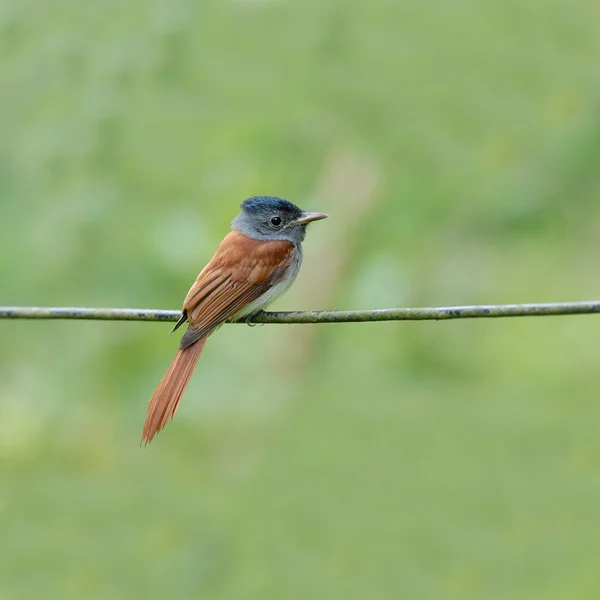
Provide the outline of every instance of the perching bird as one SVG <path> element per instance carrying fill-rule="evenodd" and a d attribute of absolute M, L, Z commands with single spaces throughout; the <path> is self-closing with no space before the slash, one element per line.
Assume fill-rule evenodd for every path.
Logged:
<path fill-rule="evenodd" d="M 149 402 L 142 434 L 142 442 L 149 443 L 174 415 L 182 396 L 209 335 L 228 319 L 252 316 L 260 312 L 290 287 L 298 274 L 303 257 L 301 244 L 305 238 L 307 224 L 326 218 L 327 214 L 304 211 L 288 201 L 275 197 L 257 196 L 245 200 L 241 206 L 242 210 L 232 222 L 232 231 L 224 238 L 212 259 L 200 273 L 184 300 L 181 317 L 172 331 L 188 321 L 188 329 L 182 337 L 176 355 Z"/>

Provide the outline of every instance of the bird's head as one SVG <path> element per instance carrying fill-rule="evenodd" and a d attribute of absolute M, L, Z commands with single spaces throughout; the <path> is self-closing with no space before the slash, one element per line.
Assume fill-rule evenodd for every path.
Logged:
<path fill-rule="evenodd" d="M 232 222 L 232 228 L 252 238 L 267 241 L 289 241 L 295 243 L 300 243 L 305 239 L 307 225 L 311 222 L 327 218 L 327 214 L 315 212 L 304 211 L 289 201 L 280 198 L 268 196 L 255 196 L 245 200 L 241 205 L 242 210 Z"/>

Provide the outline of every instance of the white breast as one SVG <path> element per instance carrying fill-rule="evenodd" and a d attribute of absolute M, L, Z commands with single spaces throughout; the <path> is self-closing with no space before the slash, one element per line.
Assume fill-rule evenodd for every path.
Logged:
<path fill-rule="evenodd" d="M 303 258 L 303 253 L 301 244 L 295 244 L 295 248 L 292 253 L 292 261 L 285 273 L 284 277 L 261 296 L 248 304 L 236 314 L 234 318 L 241 318 L 263 310 L 275 300 L 286 292 L 293 283 L 297 276 L 301 266 Z"/>

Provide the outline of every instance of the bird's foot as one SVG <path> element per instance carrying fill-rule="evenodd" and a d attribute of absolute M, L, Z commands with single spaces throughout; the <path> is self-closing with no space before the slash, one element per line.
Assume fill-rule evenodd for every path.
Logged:
<path fill-rule="evenodd" d="M 258 311 L 253 313 L 249 315 L 245 318 L 245 322 L 248 326 L 253 327 L 259 324 L 254 321 L 256 317 L 261 315 L 265 313 L 264 309 Z"/>

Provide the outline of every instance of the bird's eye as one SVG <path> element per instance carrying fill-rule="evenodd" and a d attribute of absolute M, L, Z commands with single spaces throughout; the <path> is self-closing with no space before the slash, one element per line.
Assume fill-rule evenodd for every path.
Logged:
<path fill-rule="evenodd" d="M 282 218 L 278 216 L 274 216 L 270 218 L 270 224 L 275 227 L 279 227 L 280 226 L 282 222 Z"/>

